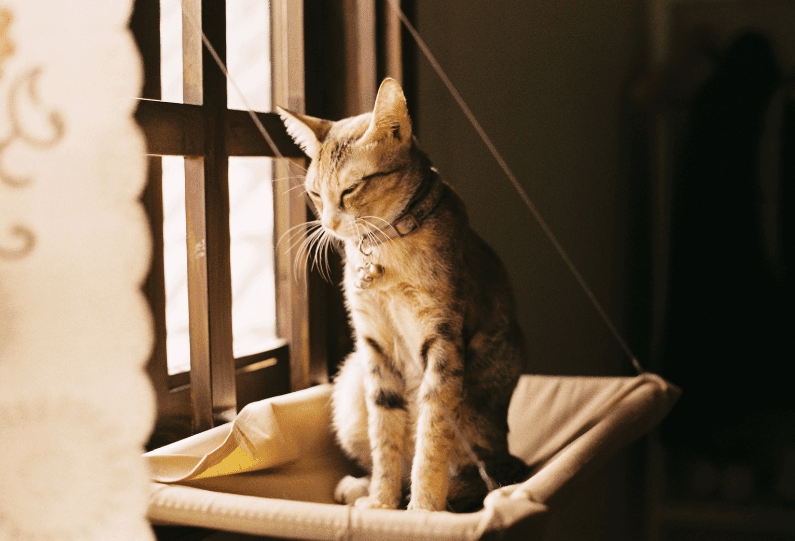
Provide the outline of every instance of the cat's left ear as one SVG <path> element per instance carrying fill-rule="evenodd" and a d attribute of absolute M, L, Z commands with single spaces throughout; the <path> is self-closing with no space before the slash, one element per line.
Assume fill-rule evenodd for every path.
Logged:
<path fill-rule="evenodd" d="M 316 159 L 320 150 L 321 143 L 325 138 L 333 122 L 330 121 L 288 111 L 282 108 L 277 106 L 276 109 L 285 125 L 288 133 L 307 155 L 312 160 Z"/>
<path fill-rule="evenodd" d="M 377 94 L 370 124 L 363 136 L 359 139 L 358 144 L 363 146 L 371 144 L 383 138 L 390 137 L 399 143 L 406 143 L 410 141 L 412 130 L 405 97 L 402 89 L 399 83 L 393 79 L 387 78 L 382 83 Z"/>

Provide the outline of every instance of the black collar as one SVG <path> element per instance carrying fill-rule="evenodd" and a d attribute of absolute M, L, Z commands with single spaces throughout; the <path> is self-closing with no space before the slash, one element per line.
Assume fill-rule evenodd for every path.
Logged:
<path fill-rule="evenodd" d="M 422 183 L 410 201 L 405 211 L 385 229 L 374 231 L 363 237 L 360 241 L 360 248 L 376 245 L 396 238 L 408 235 L 418 228 L 422 223 L 434 210 L 444 194 L 444 184 L 435 168 L 431 168 L 430 179 Z"/>

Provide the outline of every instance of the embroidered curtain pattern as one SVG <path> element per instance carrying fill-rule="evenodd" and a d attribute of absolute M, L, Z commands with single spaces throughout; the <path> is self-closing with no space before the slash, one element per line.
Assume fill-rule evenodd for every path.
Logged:
<path fill-rule="evenodd" d="M 145 517 L 148 495 L 148 474 L 140 455 L 154 418 L 154 399 L 144 368 L 153 341 L 148 308 L 139 288 L 149 267 L 150 243 L 144 212 L 138 199 L 145 177 L 145 143 L 132 115 L 142 82 L 140 60 L 127 24 L 132 8 L 132 0 L 61 2 L 46 0 L 0 0 L 0 439 L 5 457 L 0 473 L 0 540 L 61 540 L 154 539 Z"/>

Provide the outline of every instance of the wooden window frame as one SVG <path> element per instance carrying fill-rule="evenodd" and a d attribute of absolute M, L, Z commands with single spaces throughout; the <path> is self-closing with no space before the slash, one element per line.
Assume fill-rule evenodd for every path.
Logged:
<path fill-rule="evenodd" d="M 227 109 L 226 80 L 197 34 L 189 29 L 198 23 L 222 60 L 226 58 L 225 0 L 183 0 L 183 104 L 160 101 L 160 0 L 136 0 L 130 26 L 138 42 L 144 66 L 144 85 L 135 116 L 146 136 L 149 159 L 148 183 L 142 198 L 150 219 L 153 245 L 152 270 L 143 288 L 152 308 L 155 343 L 148 368 L 158 401 L 158 421 L 152 448 L 230 420 L 241 407 L 253 401 L 325 382 L 352 345 L 338 282 L 325 283 L 313 272 L 305 280 L 293 278 L 294 254 L 281 249 L 275 252 L 277 333 L 285 342 L 273 350 L 235 359 L 232 352 L 230 244 L 229 233 L 228 158 L 239 156 L 275 157 L 247 112 Z M 352 116 L 370 108 L 380 79 L 388 75 L 402 81 L 404 72 L 413 72 L 413 50 L 404 53 L 400 43 L 407 40 L 398 20 L 384 0 L 344 0 L 332 4 L 319 0 L 271 0 L 272 102 L 302 113 L 308 100 L 313 105 L 310 114 L 331 118 Z M 191 333 L 191 372 L 168 376 L 166 359 L 165 286 L 163 253 L 162 156 L 186 156 L 186 183 Z M 291 140 L 276 113 L 255 113 L 285 159 L 274 161 L 275 179 L 296 174 L 287 159 L 305 167 L 305 156 Z M 295 191 L 274 190 L 274 237 L 307 219 L 305 200 Z M 304 64 L 304 46 L 311 51 L 313 63 Z M 400 3 L 410 12 L 414 2 L 405 0 Z"/>
<path fill-rule="evenodd" d="M 160 102 L 160 0 L 137 0 L 130 26 L 137 39 L 144 64 L 144 85 L 135 116 L 146 137 L 149 157 L 148 183 L 142 198 L 150 219 L 153 244 L 152 268 L 144 288 L 152 309 L 156 344 L 148 367 L 157 397 L 159 419 L 174 430 L 157 443 L 173 440 L 229 420 L 248 402 L 303 388 L 324 377 L 325 361 L 322 351 L 312 352 L 309 345 L 309 301 L 306 281 L 292 276 L 293 254 L 281 249 L 275 256 L 277 332 L 284 342 L 276 348 L 240 358 L 233 358 L 232 331 L 228 166 L 229 157 L 241 156 L 276 157 L 246 112 L 227 108 L 227 80 L 192 26 L 198 23 L 223 62 L 226 58 L 226 9 L 224 0 L 183 0 L 183 103 Z M 184 156 L 185 164 L 191 371 L 168 376 L 166 359 L 165 290 L 163 249 L 162 170 L 160 156 Z M 302 35 L 302 2 L 298 0 L 277 0 L 272 2 L 272 30 L 274 101 L 303 112 L 303 42 L 289 37 Z M 288 136 L 277 113 L 255 113 L 285 160 L 276 160 L 274 168 L 277 176 L 286 176 L 287 158 L 305 166 L 303 154 Z M 274 237 L 307 219 L 304 200 L 292 193 L 274 189 Z"/>

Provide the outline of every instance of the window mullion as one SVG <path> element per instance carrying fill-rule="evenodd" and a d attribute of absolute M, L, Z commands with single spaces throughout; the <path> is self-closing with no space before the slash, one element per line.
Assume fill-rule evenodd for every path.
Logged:
<path fill-rule="evenodd" d="M 185 157 L 185 184 L 186 230 L 190 344 L 190 381 L 193 428 L 197 432 L 209 429 L 213 426 L 213 408 L 211 358 L 208 310 L 207 250 L 206 243 L 204 158 L 200 157 Z"/>
<path fill-rule="evenodd" d="M 193 431 L 198 432 L 213 427 L 212 375 L 211 370 L 207 287 L 204 158 L 200 156 L 185 157 L 185 191 L 189 321 L 190 349 L 190 387 Z M 201 24 L 201 3 L 197 0 L 183 0 L 183 102 L 201 107 L 203 100 L 200 34 L 195 26 Z M 205 111 L 202 109 L 202 127 L 206 130 Z M 205 141 L 210 134 L 205 131 Z"/>
<path fill-rule="evenodd" d="M 183 0 L 183 94 L 186 102 L 202 106 L 205 132 L 204 158 L 186 158 L 186 203 L 187 213 L 189 301 L 191 342 L 191 385 L 194 431 L 209 429 L 216 420 L 229 420 L 236 412 L 235 370 L 232 349 L 231 288 L 228 177 L 228 158 L 224 141 L 226 103 L 226 81 L 207 49 L 202 47 L 196 25 L 200 26 L 221 59 L 225 61 L 225 3 L 217 0 Z"/>
<path fill-rule="evenodd" d="M 215 63 L 208 50 L 204 47 L 202 56 L 203 76 L 203 105 L 207 110 L 208 123 L 205 160 L 205 214 L 207 238 L 208 305 L 212 380 L 213 414 L 217 420 L 231 420 L 236 414 L 236 387 L 233 348 L 231 266 L 230 259 L 230 220 L 228 174 L 228 154 L 226 149 L 225 130 L 227 107 L 227 85 L 225 76 Z M 202 29 L 215 48 L 222 62 L 226 62 L 226 13 L 225 0 L 202 0 Z"/>
<path fill-rule="evenodd" d="M 276 275 L 277 325 L 279 335 L 289 341 L 290 369 L 290 384 L 293 391 L 327 379 L 325 351 L 310 351 L 309 326 L 308 286 L 305 277 L 297 277 L 293 275 L 295 251 L 286 246 L 278 251 L 275 259 Z M 303 1 L 298 0 L 272 0 L 272 43 L 273 103 L 300 113 L 304 112 L 305 103 L 304 94 Z M 296 190 L 274 189 L 274 231 L 276 239 L 293 227 L 306 221 L 306 203 Z M 287 160 L 275 160 L 275 178 L 289 178 L 302 169 L 303 160 L 298 160 L 293 165 Z"/>

